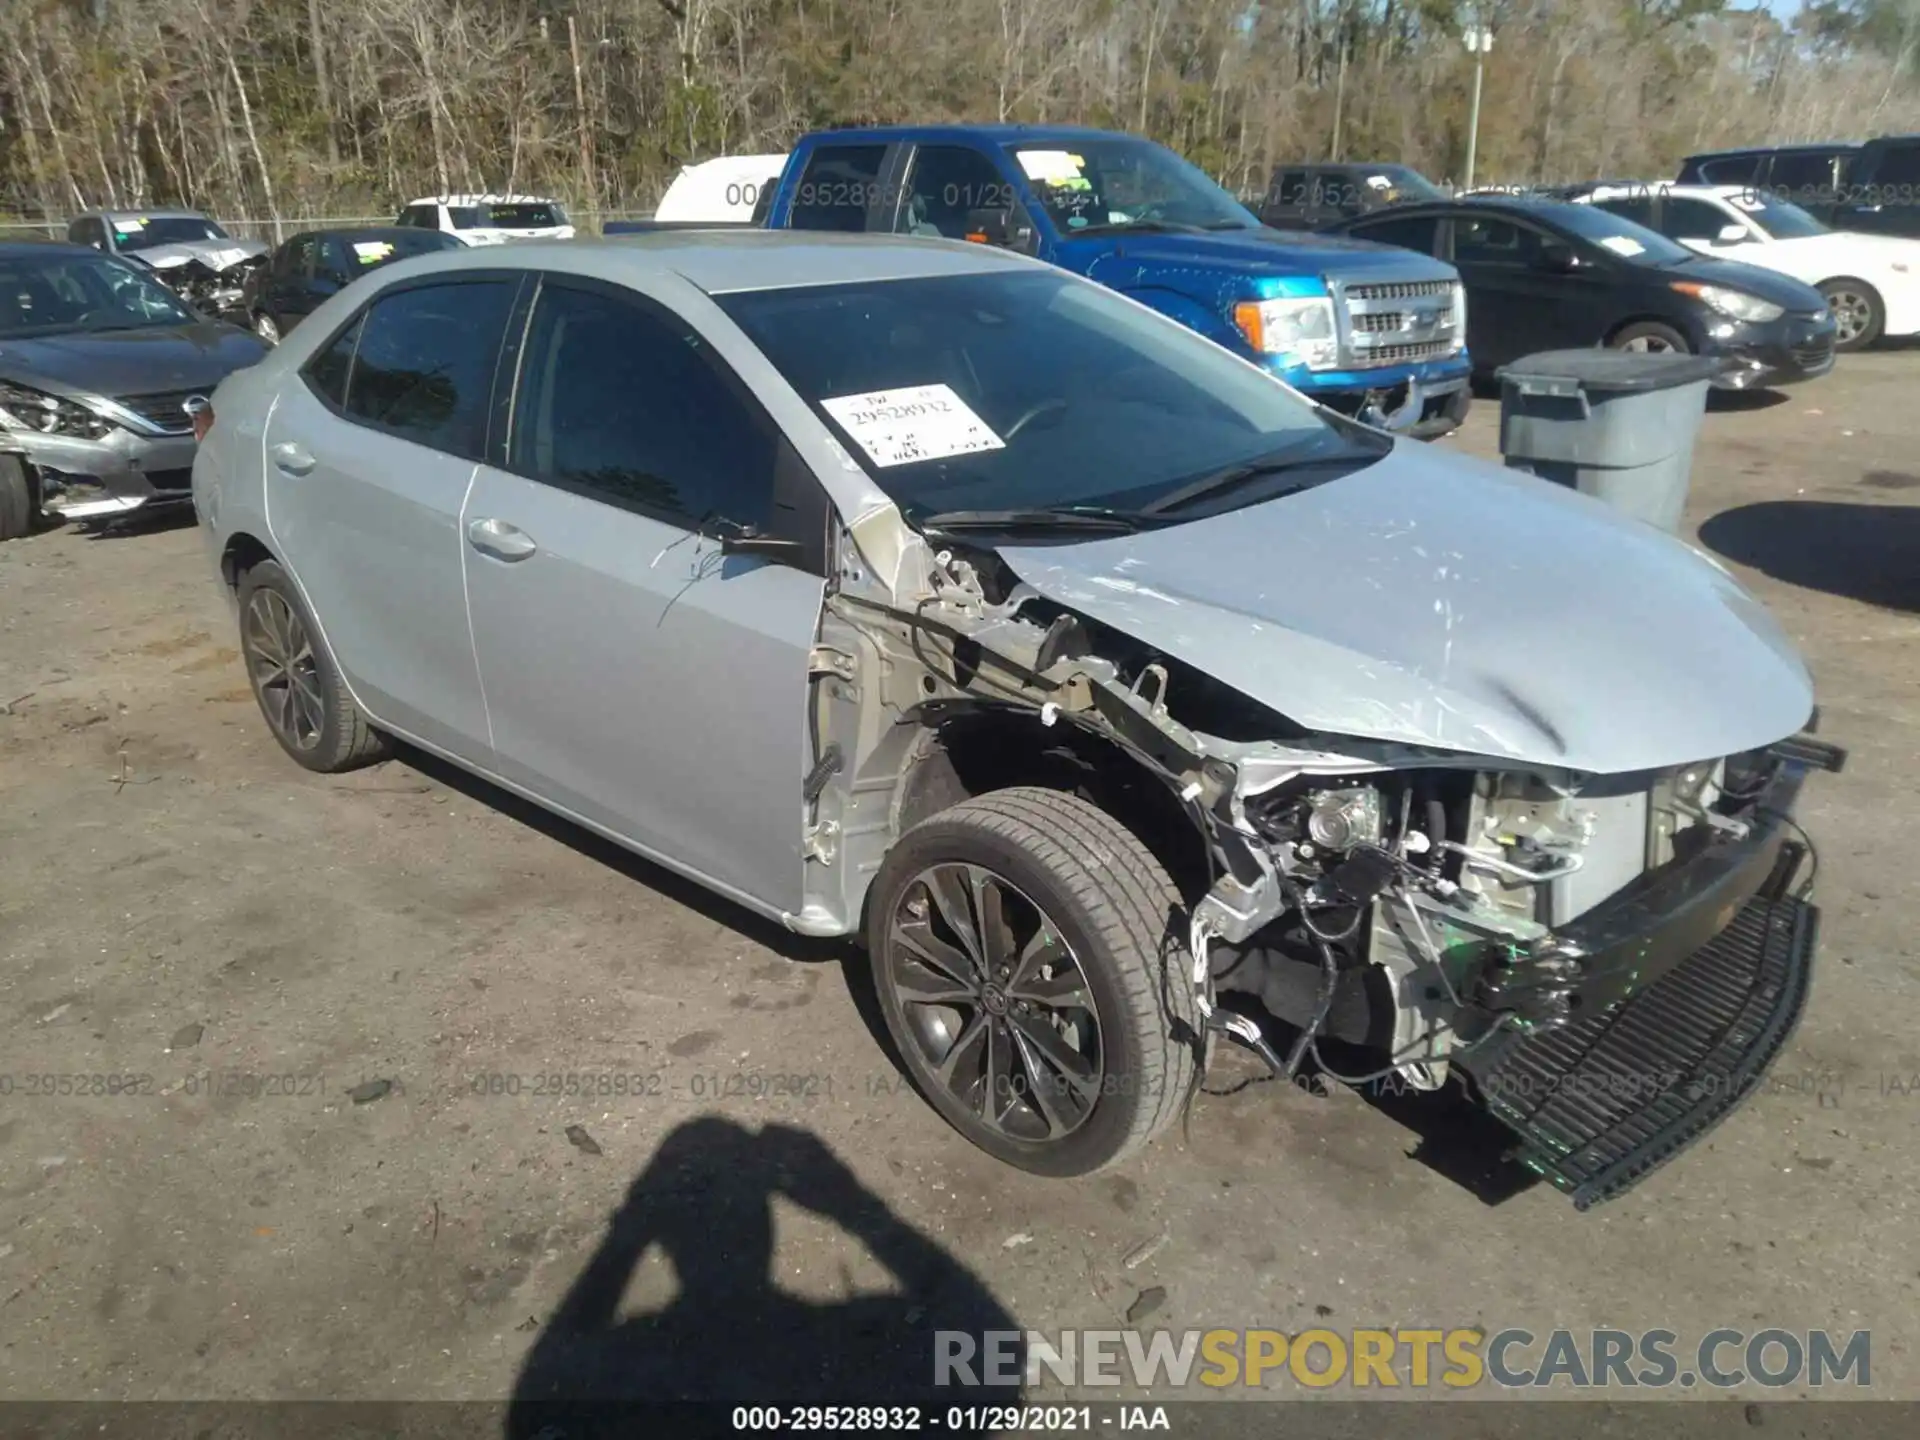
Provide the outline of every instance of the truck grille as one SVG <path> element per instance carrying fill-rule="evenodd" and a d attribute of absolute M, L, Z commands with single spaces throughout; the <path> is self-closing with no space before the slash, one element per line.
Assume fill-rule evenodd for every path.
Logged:
<path fill-rule="evenodd" d="M 196 396 L 204 396 L 206 392 L 198 390 L 179 391 L 117 397 L 116 403 L 161 429 L 171 433 L 191 433 L 192 422 L 184 407 L 185 401 Z"/>
<path fill-rule="evenodd" d="M 1346 287 L 1345 293 L 1350 301 L 1376 302 L 1451 296 L 1454 282 L 1443 280 L 1420 282 L 1362 283 Z"/>
<path fill-rule="evenodd" d="M 1460 350 L 1463 338 L 1463 292 L 1452 279 L 1408 282 L 1363 282 L 1334 286 L 1342 343 L 1341 362 L 1344 368 L 1365 369 L 1413 364 L 1443 358 Z"/>

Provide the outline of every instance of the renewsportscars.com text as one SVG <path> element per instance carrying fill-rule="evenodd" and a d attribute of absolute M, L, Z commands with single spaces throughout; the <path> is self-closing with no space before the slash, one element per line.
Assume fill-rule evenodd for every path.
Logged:
<path fill-rule="evenodd" d="M 1149 1390 L 1242 1387 L 1464 1389 L 1491 1385 L 1509 1389 L 1728 1388 L 1746 1385 L 1868 1388 L 1871 1384 L 1871 1332 L 1716 1329 L 1691 1342 L 1668 1330 L 1593 1330 L 1357 1329 L 1345 1331 L 1317 1328 L 1291 1334 L 1273 1329 L 1160 1331 L 940 1331 L 935 1334 L 934 1377 L 936 1385 L 1032 1386 L 1048 1380 L 1068 1387 L 1126 1385 Z"/>

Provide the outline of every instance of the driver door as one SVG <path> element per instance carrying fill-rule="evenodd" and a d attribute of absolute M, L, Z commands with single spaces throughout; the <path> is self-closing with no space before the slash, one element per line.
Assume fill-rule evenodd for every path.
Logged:
<path fill-rule="evenodd" d="M 1488 372 L 1526 355 L 1542 351 L 1598 344 L 1605 329 L 1600 306 L 1608 283 L 1602 263 L 1588 247 L 1571 247 L 1588 268 L 1570 271 L 1554 267 L 1551 256 L 1556 246 L 1564 252 L 1570 243 L 1528 222 L 1502 214 L 1475 209 L 1455 211 L 1451 217 L 1451 261 L 1460 273 L 1468 293 L 1468 347 L 1477 371 Z"/>

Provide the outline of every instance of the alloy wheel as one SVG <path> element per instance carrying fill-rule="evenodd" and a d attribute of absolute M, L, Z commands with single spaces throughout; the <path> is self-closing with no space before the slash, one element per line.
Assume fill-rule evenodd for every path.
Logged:
<path fill-rule="evenodd" d="M 1634 337 L 1621 347 L 1625 351 L 1635 353 L 1664 354 L 1676 353 L 1676 348 L 1662 336 L 1646 334 Z"/>
<path fill-rule="evenodd" d="M 320 741 L 325 711 L 314 649 L 300 617 L 278 591 L 265 588 L 254 591 L 247 603 L 243 631 L 249 674 L 267 719 L 286 744 L 300 751 L 311 751 Z"/>
<path fill-rule="evenodd" d="M 903 887 L 886 931 L 884 973 L 905 1018 L 907 1034 L 935 1080 L 984 1125 L 1017 1142 L 1052 1143 L 1071 1135 L 1090 1117 L 1103 1090 L 1103 1052 L 1098 1011 L 1086 973 L 1050 917 L 1007 879 L 976 863 L 945 863 L 928 866 Z"/>
<path fill-rule="evenodd" d="M 1872 322 L 1872 305 L 1865 296 L 1852 291 L 1838 290 L 1827 293 L 1827 301 L 1836 323 L 1836 344 L 1842 346 L 1852 343 L 1869 330 Z"/>

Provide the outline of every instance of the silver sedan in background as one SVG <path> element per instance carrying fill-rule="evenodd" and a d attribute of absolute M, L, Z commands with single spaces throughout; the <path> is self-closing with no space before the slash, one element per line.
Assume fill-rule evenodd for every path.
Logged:
<path fill-rule="evenodd" d="M 1384 434 L 1321 409 L 1256 367 L 1111 290 L 1001 249 L 924 239 L 688 231 L 413 258 L 382 268 L 323 304 L 272 356 L 221 385 L 194 471 L 194 499 L 265 719 L 295 762 L 324 773 L 371 761 L 404 738 L 805 934 L 860 936 L 902 1061 L 933 1107 L 984 1151 L 1038 1174 L 1082 1175 L 1135 1153 L 1188 1101 L 1217 1035 L 1248 1045 L 1280 1074 L 1463 1087 L 1512 1129 L 1526 1161 L 1585 1206 L 1621 1191 L 1729 1113 L 1786 1040 L 1806 996 L 1815 920 L 1788 814 L 1804 775 L 1841 757 L 1814 738 L 1810 676 L 1773 619 L 1719 567 L 1677 539 L 1556 486 Z"/>

